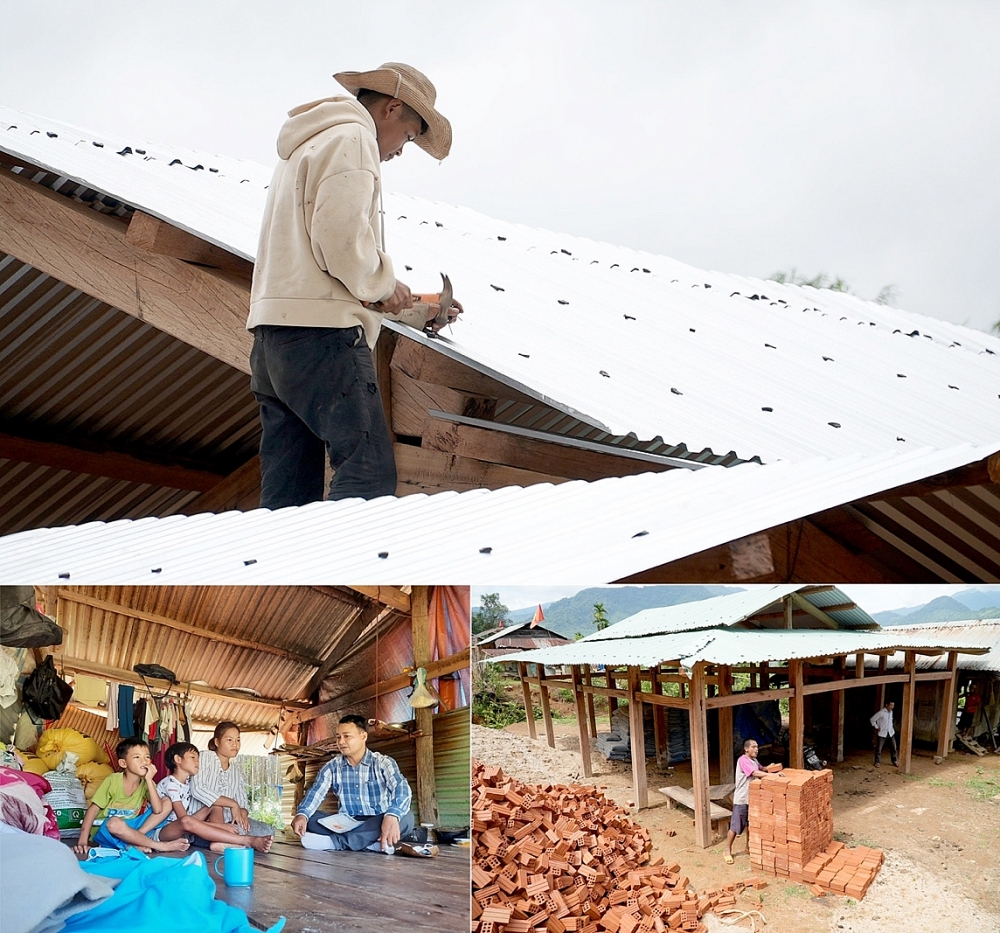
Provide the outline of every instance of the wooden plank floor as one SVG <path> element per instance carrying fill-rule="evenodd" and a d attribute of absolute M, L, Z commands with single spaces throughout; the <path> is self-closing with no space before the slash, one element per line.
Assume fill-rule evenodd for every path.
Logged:
<path fill-rule="evenodd" d="M 424 859 L 364 852 L 320 852 L 303 849 L 298 843 L 276 841 L 268 854 L 255 854 L 254 881 L 251 887 L 230 888 L 213 872 L 218 898 L 245 911 L 254 927 L 266 930 L 283 915 L 286 919 L 285 933 L 311 933 L 331 931 L 338 933 L 385 933 L 399 929 L 412 933 L 468 933 L 470 918 L 470 891 L 471 849 L 443 845 L 438 858 Z"/>

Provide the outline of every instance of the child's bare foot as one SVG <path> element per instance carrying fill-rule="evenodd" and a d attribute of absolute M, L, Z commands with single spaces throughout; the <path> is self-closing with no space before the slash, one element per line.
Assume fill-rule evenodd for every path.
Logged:
<path fill-rule="evenodd" d="M 217 853 L 225 852 L 227 849 L 240 848 L 247 848 L 244 844 L 240 843 L 216 842 L 212 842 L 209 847 L 210 851 Z"/>
<path fill-rule="evenodd" d="M 158 841 L 151 844 L 158 851 L 166 852 L 169 851 L 186 851 L 190 844 L 188 840 L 184 838 L 165 842 Z"/>
<path fill-rule="evenodd" d="M 245 837 L 253 849 L 257 851 L 267 853 L 271 847 L 273 840 L 273 836 L 253 836 L 249 837 Z"/>
<path fill-rule="evenodd" d="M 134 846 L 134 845 L 130 848 L 134 848 L 143 853 L 148 855 L 152 853 L 153 849 L 148 846 Z"/>

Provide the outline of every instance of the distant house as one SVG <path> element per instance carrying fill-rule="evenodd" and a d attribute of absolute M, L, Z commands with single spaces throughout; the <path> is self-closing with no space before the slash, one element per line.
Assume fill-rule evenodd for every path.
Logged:
<path fill-rule="evenodd" d="M 476 643 L 476 648 L 483 659 L 488 660 L 509 653 L 568 644 L 572 640 L 540 625 L 532 627 L 529 621 L 489 632 Z"/>

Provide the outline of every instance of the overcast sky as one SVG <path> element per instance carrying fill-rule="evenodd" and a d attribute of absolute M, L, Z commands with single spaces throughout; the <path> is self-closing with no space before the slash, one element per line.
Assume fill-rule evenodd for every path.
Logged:
<path fill-rule="evenodd" d="M 952 595 L 969 588 L 971 584 L 884 584 L 874 585 L 842 584 L 841 589 L 857 602 L 860 607 L 870 613 L 886 610 L 918 607 L 942 595 Z M 545 604 L 574 595 L 586 587 L 582 585 L 572 586 L 534 587 L 526 586 L 475 586 L 471 587 L 472 607 L 479 606 L 483 593 L 499 593 L 501 602 L 511 610 Z M 1000 604 L 1000 585 L 974 584 L 974 588 L 997 591 L 997 604 Z"/>
<path fill-rule="evenodd" d="M 492 216 L 664 254 L 704 269 L 763 276 L 782 270 L 840 275 L 864 298 L 894 284 L 898 306 L 987 330 L 1000 316 L 996 250 L 1000 239 L 1000 53 L 1000 4 L 993 2 L 722 2 L 506 0 L 502 3 L 309 0 L 172 0 L 164 5 L 123 0 L 6 0 L 1 18 L 0 103 L 59 120 L 146 140 L 273 163 L 276 131 L 290 107 L 339 92 L 332 71 L 370 69 L 387 60 L 404 60 L 424 70 L 438 86 L 440 108 L 455 126 L 453 154 L 440 165 L 415 148 L 384 171 L 388 189 L 470 207 Z"/>

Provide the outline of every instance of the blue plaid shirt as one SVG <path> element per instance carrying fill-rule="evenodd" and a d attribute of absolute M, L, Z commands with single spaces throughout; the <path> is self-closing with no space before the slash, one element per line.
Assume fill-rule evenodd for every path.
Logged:
<path fill-rule="evenodd" d="M 409 785 L 393 758 L 367 749 L 357 767 L 352 767 L 342 754 L 323 766 L 296 812 L 310 818 L 331 789 L 337 797 L 340 811 L 354 818 L 390 814 L 400 819 L 410 810 L 411 792 Z"/>

